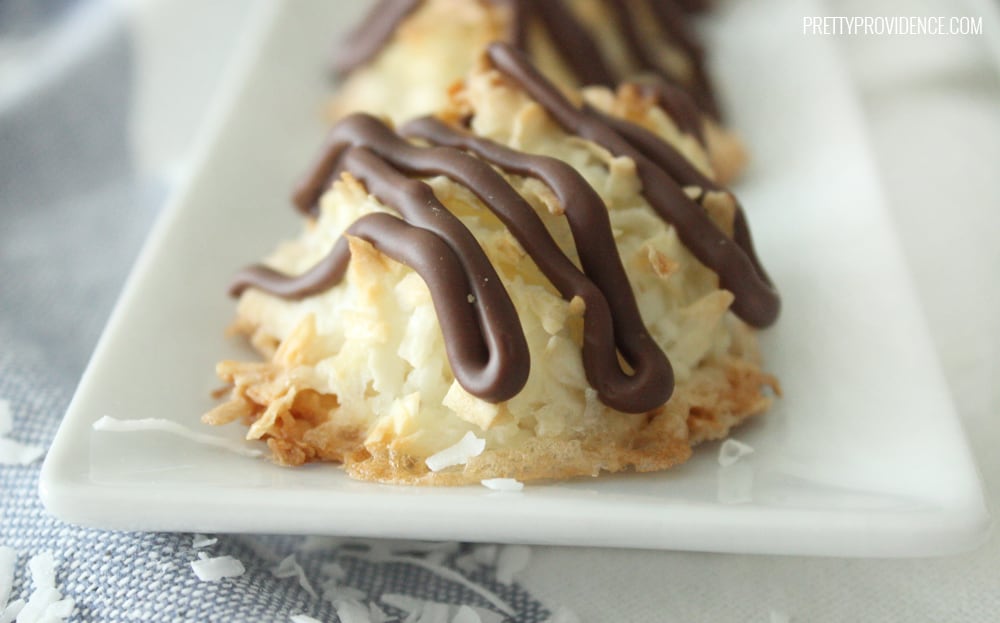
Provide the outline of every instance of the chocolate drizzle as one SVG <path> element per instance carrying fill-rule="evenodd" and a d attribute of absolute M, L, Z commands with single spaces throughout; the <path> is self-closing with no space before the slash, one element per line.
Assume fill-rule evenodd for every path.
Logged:
<path fill-rule="evenodd" d="M 538 179 L 551 189 L 564 209 L 583 270 L 582 274 L 546 234 L 537 233 L 545 244 L 517 237 L 542 271 L 567 301 L 578 295 L 585 303 L 583 359 L 588 380 L 604 404 L 626 412 L 642 412 L 659 406 L 669 398 L 673 385 L 673 374 L 665 355 L 646 330 L 614 241 L 606 207 L 600 197 L 574 168 L 556 159 L 524 153 L 446 125 L 427 116 L 409 123 L 401 129 L 401 135 L 464 150 L 508 173 Z M 634 372 L 627 375 L 618 365 L 616 348 Z M 533 211 L 522 216 L 527 220 L 537 221 Z"/>
<path fill-rule="evenodd" d="M 659 80 L 678 85 L 689 91 L 701 110 L 712 117 L 719 118 L 719 109 L 706 73 L 703 50 L 688 25 L 685 10 L 673 0 L 644 0 L 650 15 L 667 40 L 681 51 L 689 61 L 691 74 L 682 79 L 672 76 L 658 60 L 654 51 L 641 34 L 635 9 L 639 0 L 601 0 L 612 15 L 634 65 Z M 616 74 L 603 53 L 596 38 L 569 7 L 566 0 L 491 0 L 506 7 L 510 14 L 510 25 L 506 37 L 508 43 L 523 51 L 529 51 L 528 31 L 531 24 L 542 25 L 560 58 L 574 75 L 581 85 L 601 85 L 611 88 L 631 77 Z M 346 38 L 335 61 L 335 71 L 346 73 L 366 63 L 378 53 L 401 23 L 419 4 L 422 0 L 383 0 L 374 7 L 366 20 Z"/>
<path fill-rule="evenodd" d="M 696 104 L 688 93 L 679 87 L 658 80 L 650 82 L 637 83 L 630 85 L 638 90 L 642 97 L 647 98 L 668 114 L 681 132 L 691 135 L 703 146 L 707 145 L 704 129 L 704 120 Z"/>
<path fill-rule="evenodd" d="M 377 55 L 390 39 L 402 21 L 418 8 L 422 0 L 380 0 L 370 11 L 362 23 L 341 41 L 334 56 L 333 68 L 336 73 L 342 74 L 366 63 Z"/>
<path fill-rule="evenodd" d="M 514 397 L 526 382 L 530 364 L 528 349 L 513 303 L 475 237 L 435 196 L 430 186 L 413 177 L 444 176 L 468 189 L 501 221 L 565 301 L 579 298 L 584 304 L 582 357 L 587 379 L 605 405 L 624 412 L 645 413 L 667 402 L 673 390 L 673 372 L 664 352 L 649 335 L 617 250 L 607 210 L 600 196 L 574 168 L 554 158 L 524 153 L 431 118 L 417 119 L 396 133 L 374 117 L 356 113 L 333 127 L 323 153 L 294 195 L 295 204 L 304 214 L 317 214 L 320 196 L 343 173 L 350 173 L 377 199 L 399 214 L 376 213 L 362 216 L 344 233 L 367 241 L 382 253 L 413 268 L 427 283 L 438 315 L 454 377 L 468 392 L 495 403 Z M 642 128 L 589 109 L 576 108 L 530 66 L 520 52 L 505 44 L 492 44 L 486 53 L 496 69 L 537 101 L 564 130 L 599 144 L 613 153 L 634 160 L 645 196 L 658 215 L 674 226 L 681 240 L 702 263 L 718 272 L 721 285 L 735 294 L 733 311 L 755 327 L 771 324 L 778 313 L 779 299 L 754 254 L 745 220 L 737 207 L 733 240 L 725 236 L 681 187 L 697 186 L 706 191 L 723 191 L 668 144 Z M 230 292 L 235 296 L 252 287 L 292 300 L 315 295 L 341 282 L 351 255 L 346 237 L 341 237 L 327 256 L 303 275 L 289 276 L 264 266 L 249 267 L 238 276 Z M 531 205 L 498 172 L 537 179 L 550 188 L 564 210 L 581 268 L 560 249 Z"/>
<path fill-rule="evenodd" d="M 533 99 L 538 102 L 565 131 L 600 144 L 614 154 L 631 158 L 636 164 L 638 174 L 643 186 L 643 193 L 651 205 L 664 220 L 674 226 L 685 245 L 701 262 L 719 275 L 721 285 L 734 294 L 733 312 L 755 327 L 768 326 L 776 320 L 780 307 L 780 299 L 768 278 L 759 267 L 748 233 L 744 232 L 734 240 L 729 238 L 713 224 L 705 211 L 685 194 L 681 186 L 664 167 L 683 159 L 674 149 L 647 132 L 662 148 L 661 154 L 673 154 L 673 160 L 655 161 L 609 126 L 604 117 L 589 109 L 577 109 L 529 63 L 523 54 L 507 45 L 494 43 L 488 47 L 487 54 L 494 67 L 516 83 Z M 738 208 L 737 224 L 744 220 Z"/>

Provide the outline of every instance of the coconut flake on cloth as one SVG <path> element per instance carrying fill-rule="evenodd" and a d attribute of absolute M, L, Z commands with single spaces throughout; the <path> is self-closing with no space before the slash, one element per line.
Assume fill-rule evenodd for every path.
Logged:
<path fill-rule="evenodd" d="M 190 563 L 192 569 L 200 581 L 205 582 L 216 582 L 226 578 L 237 577 L 245 574 L 245 566 L 238 560 L 229 555 L 217 557 L 203 557 Z"/>
<path fill-rule="evenodd" d="M 485 448 L 485 439 L 478 438 L 475 434 L 470 431 L 457 443 L 427 458 L 425 462 L 427 466 L 433 473 L 453 466 L 466 464 L 468 460 L 481 454 Z"/>
<path fill-rule="evenodd" d="M 218 542 L 218 538 L 212 538 L 205 535 L 199 534 L 195 534 L 192 541 L 192 547 L 195 549 L 199 549 L 207 547 L 214 545 Z"/>
<path fill-rule="evenodd" d="M 106 432 L 128 432 L 149 431 L 166 432 L 199 443 L 228 450 L 241 455 L 251 457 L 259 457 L 263 455 L 262 451 L 248 446 L 244 441 L 228 439 L 214 435 L 198 432 L 173 421 L 160 418 L 150 418 L 127 420 L 121 420 L 106 415 L 92 424 L 92 430 Z"/>
<path fill-rule="evenodd" d="M 514 616 L 515 612 L 506 602 L 493 592 L 478 584 L 468 579 L 460 573 L 442 565 L 432 563 L 422 559 L 409 556 L 388 556 L 372 560 L 389 563 L 393 562 L 410 564 L 424 568 L 446 579 L 460 584 L 478 594 L 499 610 L 509 616 Z"/>
<path fill-rule="evenodd" d="M 3 607 L 0 617 L 0 623 L 10 623 L 15 620 L 19 623 L 60 623 L 72 615 L 75 608 L 75 599 L 65 598 L 55 586 L 55 561 L 51 552 L 42 552 L 28 560 L 28 569 L 32 579 L 33 589 L 27 600 L 21 599 L 6 603 L 12 587 L 13 573 L 13 566 L 9 563 L 16 562 L 16 551 L 4 547 L 0 551 L 0 603 Z M 10 575 L 10 586 L 6 579 Z"/>
<path fill-rule="evenodd" d="M 514 576 L 528 567 L 531 557 L 531 548 L 521 545 L 508 545 L 500 549 L 496 562 L 496 567 L 495 576 L 498 582 L 509 585 L 513 582 Z"/>
<path fill-rule="evenodd" d="M 282 560 L 278 565 L 271 569 L 271 574 L 280 579 L 295 577 L 298 581 L 299 585 L 314 598 L 319 597 L 308 579 L 303 568 L 297 563 L 295 554 L 291 554 Z"/>
<path fill-rule="evenodd" d="M 5 465 L 28 465 L 35 462 L 44 455 L 44 448 L 40 446 L 22 443 L 6 438 L 0 438 L 0 464 Z"/>
<path fill-rule="evenodd" d="M 406 613 L 406 621 L 417 621 L 421 623 L 498 623 L 504 619 L 496 613 L 467 606 L 461 606 L 399 594 L 385 594 L 380 598 L 384 603 Z M 485 612 L 486 618 L 480 615 Z"/>
<path fill-rule="evenodd" d="M 35 462 L 44 455 L 45 449 L 40 446 L 18 442 L 7 437 L 13 430 L 13 418 L 9 401 L 0 398 L 0 465 L 28 465 Z"/>
<path fill-rule="evenodd" d="M 357 599 L 339 599 L 333 602 L 340 623 L 373 623 L 373 612 L 370 606 L 366 605 Z M 381 620 L 377 619 L 381 623 Z"/>

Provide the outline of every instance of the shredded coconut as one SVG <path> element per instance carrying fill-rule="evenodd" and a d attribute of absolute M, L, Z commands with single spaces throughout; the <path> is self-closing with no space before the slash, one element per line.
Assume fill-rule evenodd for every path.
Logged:
<path fill-rule="evenodd" d="M 192 547 L 195 549 L 199 549 L 212 546 L 218 542 L 218 538 L 211 538 L 205 535 L 199 534 L 195 534 L 193 538 Z"/>
<path fill-rule="evenodd" d="M 371 612 L 369 607 L 355 599 L 341 599 L 334 602 L 334 606 L 340 623 L 371 623 Z"/>
<path fill-rule="evenodd" d="M 485 439 L 478 438 L 475 434 L 470 431 L 457 443 L 427 458 L 425 463 L 432 472 L 436 472 L 452 466 L 465 464 L 468 460 L 481 454 L 485 448 Z"/>
<path fill-rule="evenodd" d="M 466 573 L 471 573 L 477 570 L 480 564 L 475 559 L 472 553 L 468 553 L 457 557 L 454 559 L 453 564 L 462 571 Z"/>
<path fill-rule="evenodd" d="M 275 567 L 271 571 L 274 576 L 281 579 L 293 577 L 296 577 L 300 586 L 310 594 L 314 598 L 319 597 L 308 579 L 303 568 L 296 561 L 295 554 L 291 554 L 285 558 Z"/>
<path fill-rule="evenodd" d="M 482 623 L 482 620 L 478 613 L 470 607 L 462 604 L 458 609 L 451 623 Z"/>
<path fill-rule="evenodd" d="M 9 402 L 3 399 L 0 399 L 0 436 L 4 436 L 10 433 L 13 428 L 13 420 Z"/>
<path fill-rule="evenodd" d="M 320 536 L 307 536 L 295 547 L 296 551 L 306 553 L 329 550 L 336 548 L 343 543 L 344 539 L 334 537 Z"/>
<path fill-rule="evenodd" d="M 483 565 L 493 566 L 495 563 L 499 548 L 497 545 L 479 545 L 474 547 L 472 555 L 475 561 Z"/>
<path fill-rule="evenodd" d="M 240 561 L 230 556 L 222 556 L 213 558 L 201 558 L 190 563 L 193 570 L 198 579 L 204 582 L 217 582 L 224 578 L 237 577 L 241 575 L 245 572 L 245 568 Z"/>
<path fill-rule="evenodd" d="M 243 441 L 228 439 L 213 435 L 197 432 L 176 422 L 159 418 L 151 418 L 128 420 L 121 420 L 108 416 L 104 416 L 95 422 L 92 426 L 95 431 L 120 432 L 157 431 L 173 434 L 206 445 L 222 448 L 248 457 L 258 457 L 263 454 L 261 450 L 249 447 Z"/>
<path fill-rule="evenodd" d="M 353 587 L 341 585 L 337 578 L 329 578 L 322 583 L 320 587 L 322 598 L 333 603 L 344 600 L 364 600 L 368 596 L 365 592 Z"/>
<path fill-rule="evenodd" d="M 495 575 L 498 582 L 505 584 L 511 584 L 516 574 L 527 568 L 531 557 L 531 551 L 529 547 L 521 545 L 508 545 L 501 549 L 497 558 L 496 569 Z"/>
<path fill-rule="evenodd" d="M 516 479 L 506 478 L 493 478 L 481 480 L 482 485 L 489 489 L 497 491 L 520 491 L 524 488 L 524 484 Z"/>
<path fill-rule="evenodd" d="M 44 455 L 44 448 L 40 446 L 22 443 L 6 438 L 0 438 L 0 464 L 5 465 L 28 465 L 36 461 Z"/>
<path fill-rule="evenodd" d="M 512 608 L 497 595 L 483 587 L 469 580 L 456 571 L 442 565 L 433 564 L 421 559 L 407 556 L 390 556 L 378 559 L 379 562 L 391 562 L 406 563 L 422 567 L 437 574 L 446 579 L 456 582 L 477 593 L 502 612 L 511 616 L 515 614 Z"/>
<path fill-rule="evenodd" d="M 449 605 L 439 602 L 425 601 L 419 620 L 418 618 L 419 623 L 449 623 Z"/>
<path fill-rule="evenodd" d="M 75 607 L 75 600 L 72 598 L 64 598 L 51 604 L 47 607 L 43 617 L 44 620 L 55 618 L 63 619 L 70 617 Z"/>
<path fill-rule="evenodd" d="M 380 600 L 386 604 L 409 614 L 418 613 L 422 608 L 422 600 L 406 595 L 391 593 L 381 595 Z"/>
<path fill-rule="evenodd" d="M 0 623 L 12 623 L 19 614 L 26 604 L 26 602 L 22 599 L 18 599 L 9 603 L 0 614 Z"/>
<path fill-rule="evenodd" d="M 721 445 L 718 457 L 718 461 L 721 466 L 726 467 L 733 465 L 743 457 L 754 452 L 754 448 L 749 445 L 734 439 L 727 439 Z"/>
<path fill-rule="evenodd" d="M 51 552 L 42 552 L 28 560 L 28 567 L 34 589 L 26 602 L 21 598 L 6 605 L 0 615 L 0 623 L 9 623 L 16 619 L 18 623 L 59 623 L 72 615 L 75 607 L 75 599 L 64 597 L 55 586 L 55 561 Z M 12 555 L 9 562 L 16 560 L 16 553 L 6 548 L 11 553 L 2 553 L 1 557 L 5 558 Z M 6 603 L 7 596 L 3 596 L 0 603 Z M 6 559 L 0 566 L 5 569 Z"/>
<path fill-rule="evenodd" d="M 389 619 L 388 615 L 374 602 L 369 602 L 369 611 L 371 623 L 386 623 Z"/>
<path fill-rule="evenodd" d="M 407 613 L 406 621 L 415 621 L 421 623 L 450 623 L 449 617 L 451 606 L 445 603 L 415 598 L 411 596 L 396 594 L 387 594 L 382 596 L 382 601 L 389 605 L 401 610 Z"/>
<path fill-rule="evenodd" d="M 54 588 L 55 586 L 55 562 L 51 552 L 46 551 L 34 556 L 29 560 L 28 565 L 33 581 L 36 590 Z"/>
<path fill-rule="evenodd" d="M 44 618 L 48 607 L 62 599 L 62 595 L 54 588 L 44 588 L 33 591 L 28 600 L 17 616 L 18 623 L 36 623 Z"/>

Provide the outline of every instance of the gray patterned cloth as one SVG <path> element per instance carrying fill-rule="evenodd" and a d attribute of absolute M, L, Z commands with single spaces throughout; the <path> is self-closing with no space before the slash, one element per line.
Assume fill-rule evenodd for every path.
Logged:
<path fill-rule="evenodd" d="M 0 0 L 0 71 L 0 127 L 0 398 L 8 403 L 13 415 L 12 440 L 48 447 L 109 312 L 166 192 L 162 186 L 139 178 L 132 169 L 128 138 L 133 50 L 122 24 L 45 82 L 25 91 L 3 80 L 46 70 L 45 29 L 62 20 L 72 3 Z M 76 600 L 72 621 L 286 621 L 299 613 L 324 621 L 336 621 L 335 599 L 377 603 L 392 621 L 418 608 L 397 595 L 476 607 L 483 622 L 498 609 L 472 587 L 483 587 L 510 605 L 518 622 L 548 619 L 549 612 L 519 586 L 495 576 L 495 549 L 462 545 L 327 541 L 287 537 L 217 535 L 217 543 L 195 550 L 192 535 L 107 532 L 68 526 L 46 514 L 37 495 L 40 461 L 27 466 L 0 466 L 0 544 L 18 552 L 12 599 L 32 593 L 28 559 L 46 550 L 55 554 L 57 589 Z M 246 568 L 244 575 L 215 582 L 200 582 L 190 565 L 200 554 L 236 557 Z M 291 575 L 273 571 L 292 553 L 306 578 L 300 582 L 293 566 Z M 433 565 L 443 565 L 469 582 L 445 577 Z"/>

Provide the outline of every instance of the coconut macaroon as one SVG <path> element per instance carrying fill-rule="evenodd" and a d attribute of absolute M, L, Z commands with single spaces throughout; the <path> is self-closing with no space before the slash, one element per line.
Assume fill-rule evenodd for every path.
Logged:
<path fill-rule="evenodd" d="M 353 478 L 392 483 L 451 485 L 497 478 L 556 479 L 624 470 L 655 471 L 686 461 L 696 443 L 721 437 L 745 418 L 768 410 L 777 381 L 760 367 L 754 330 L 775 321 L 779 301 L 753 254 L 746 223 L 733 196 L 708 177 L 707 159 L 699 144 L 676 134 L 661 112 L 627 90 L 591 92 L 588 107 L 566 99 L 509 46 L 494 45 L 436 118 L 422 118 L 395 129 L 368 115 L 353 115 L 333 128 L 328 146 L 295 197 L 310 219 L 303 235 L 237 277 L 233 292 L 240 295 L 235 328 L 268 358 L 267 362 L 220 362 L 217 373 L 232 386 L 231 398 L 203 418 L 210 424 L 245 421 L 249 438 L 266 440 L 277 462 L 291 466 L 313 461 L 339 461 Z"/>
<path fill-rule="evenodd" d="M 745 168 L 747 156 L 740 138 L 720 125 L 719 107 L 707 74 L 702 48 L 688 22 L 689 18 L 675 0 L 512 0 L 384 0 L 374 5 L 365 21 L 339 44 L 334 68 L 343 79 L 331 103 L 331 114 L 338 119 L 357 110 L 388 117 L 398 122 L 441 109 L 446 104 L 448 89 L 467 74 L 481 51 L 492 41 L 505 41 L 529 53 L 535 65 L 565 92 L 596 85 L 612 88 L 628 81 L 643 85 L 646 95 L 675 116 L 690 120 L 684 129 L 705 144 L 718 180 L 728 184 Z"/>

